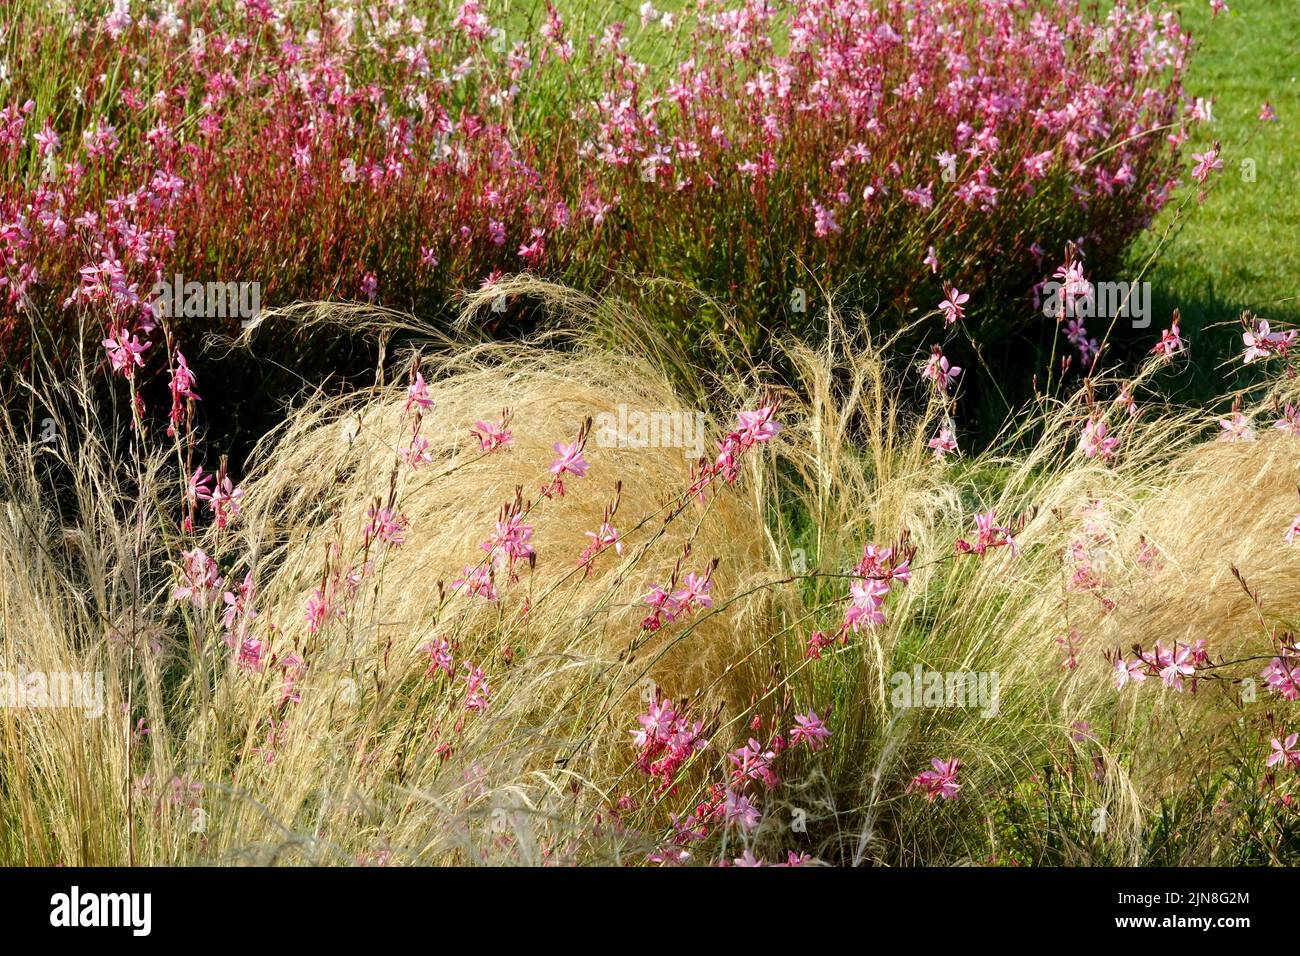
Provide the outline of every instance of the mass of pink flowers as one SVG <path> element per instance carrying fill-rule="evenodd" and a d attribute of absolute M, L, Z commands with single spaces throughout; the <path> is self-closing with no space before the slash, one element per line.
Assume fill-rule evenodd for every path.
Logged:
<path fill-rule="evenodd" d="M 1190 42 L 1172 14 L 1150 6 L 990 0 L 700 0 L 674 15 L 655 13 L 577 30 L 574 15 L 553 5 L 527 29 L 495 20 L 474 0 L 422 17 L 402 1 L 319 7 L 276 0 L 220 5 L 179 1 L 168 5 L 113 4 L 102 14 L 27 13 L 0 117 L 0 357 L 20 355 L 38 316 L 67 345 L 83 309 L 101 331 L 103 362 L 123 376 L 161 367 L 159 319 L 149 297 L 159 279 L 260 283 L 263 306 L 308 299 L 354 299 L 436 314 L 450 292 L 524 270 L 587 285 L 602 282 L 616 269 L 679 276 L 720 294 L 745 289 L 740 308 L 770 315 L 795 286 L 844 266 L 875 269 L 878 290 L 901 308 L 939 303 L 951 323 L 977 304 L 961 289 L 978 284 L 984 304 L 1031 287 L 1037 251 L 1080 238 L 1095 264 L 1116 251 L 1164 205 L 1179 175 L 1178 150 L 1191 123 L 1180 81 Z M 204 331 L 237 331 L 236 317 L 170 317 L 183 344 Z M 267 348 L 289 331 L 265 327 Z M 651 49 L 654 68 L 632 50 Z"/>

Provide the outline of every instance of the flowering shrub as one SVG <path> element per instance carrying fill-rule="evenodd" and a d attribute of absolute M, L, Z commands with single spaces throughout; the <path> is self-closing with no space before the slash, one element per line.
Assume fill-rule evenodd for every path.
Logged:
<path fill-rule="evenodd" d="M 642 68 L 622 53 L 611 57 L 608 92 L 592 108 L 600 129 L 587 147 L 604 166 L 623 173 L 616 188 L 635 248 L 654 248 L 659 258 L 644 265 L 668 271 L 675 257 L 688 276 L 728 301 L 742 296 L 762 309 L 742 309 L 742 331 L 753 340 L 778 315 L 809 326 L 792 301 L 793 289 L 857 278 L 869 291 L 873 308 L 930 311 L 940 296 L 948 324 L 958 320 L 970 296 L 953 288 L 979 285 L 986 306 L 1028 290 L 1044 250 L 1058 251 L 1071 236 L 1084 236 L 1095 266 L 1108 268 L 1123 245 L 1165 204 L 1176 179 L 1177 148 L 1185 136 L 1179 82 L 1189 41 L 1171 15 L 1118 5 L 1105 17 L 1078 4 L 903 2 L 801 0 L 791 3 L 702 3 L 674 75 L 662 83 L 644 81 Z"/>
<path fill-rule="evenodd" d="M 84 311 L 116 371 L 159 368 L 158 319 L 147 306 L 157 281 L 258 282 L 265 306 L 326 297 L 373 302 L 438 315 L 449 292 L 529 270 L 589 286 L 607 283 L 612 271 L 683 279 L 738 306 L 732 329 L 752 344 L 774 323 L 810 321 L 793 294 L 855 276 L 889 309 L 930 311 L 944 294 L 947 317 L 988 315 L 1037 281 L 1037 258 L 1081 237 L 1094 267 L 1102 269 L 1169 196 L 1185 129 L 1180 78 L 1189 43 L 1171 14 L 1119 4 L 1106 13 L 1074 3 L 865 0 L 705 0 L 674 15 L 643 6 L 641 23 L 613 22 L 586 36 L 549 2 L 523 27 L 473 0 L 437 14 L 407 2 L 294 5 L 272 0 L 222 5 L 117 1 L 59 9 L 28 2 L 7 13 L 11 33 L 22 34 L 0 118 L 0 357 L 22 357 L 33 326 L 43 323 L 67 346 Z M 237 319 L 208 310 L 168 320 L 183 347 L 202 331 L 236 332 Z M 262 349 L 288 348 L 291 329 L 263 328 Z M 713 316 L 674 328 L 688 345 Z M 955 289 L 980 286 L 976 300 Z"/>

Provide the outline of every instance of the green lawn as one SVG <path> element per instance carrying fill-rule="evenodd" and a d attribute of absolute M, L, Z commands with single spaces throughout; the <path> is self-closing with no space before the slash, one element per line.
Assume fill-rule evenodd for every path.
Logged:
<path fill-rule="evenodd" d="M 1224 166 L 1202 207 L 1193 200 L 1178 212 L 1182 196 L 1173 201 L 1134 250 L 1133 263 L 1139 266 L 1168 237 L 1147 277 L 1152 281 L 1155 300 L 1153 330 L 1166 325 L 1172 308 L 1181 308 L 1184 332 L 1192 338 L 1199 389 L 1225 383 L 1227 371 L 1217 366 L 1242 348 L 1236 321 L 1244 307 L 1275 322 L 1300 324 L 1300 251 L 1300 80 L 1300 3 L 1295 0 L 1230 0 L 1231 11 L 1212 20 L 1208 0 L 1195 0 L 1175 7 L 1197 42 L 1187 80 L 1189 96 L 1213 98 L 1213 122 L 1200 127 L 1185 153 L 1201 152 L 1216 139 L 1221 143 Z M 1262 102 L 1272 103 L 1280 121 L 1262 124 L 1257 118 Z"/>

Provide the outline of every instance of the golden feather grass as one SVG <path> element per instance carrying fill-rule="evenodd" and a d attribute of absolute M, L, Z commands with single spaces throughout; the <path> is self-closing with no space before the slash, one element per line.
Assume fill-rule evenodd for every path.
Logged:
<path fill-rule="evenodd" d="M 618 350 L 599 329 L 635 327 L 631 308 L 523 279 L 466 297 L 466 323 L 500 291 L 532 297 L 572 324 L 594 319 L 597 331 L 515 345 L 440 338 L 407 316 L 317 305 L 277 317 L 422 337 L 417 359 L 434 404 L 419 426 L 433 460 L 414 472 L 397 462 L 413 426 L 402 380 L 338 398 L 306 397 L 261 444 L 244 478 L 243 511 L 231 528 L 199 537 L 232 586 L 247 573 L 257 585 L 257 633 L 276 657 L 262 673 L 237 668 L 214 611 L 181 613 L 170 596 L 184 539 L 173 531 L 179 466 L 166 452 L 129 456 L 82 394 L 40 393 L 40 406 L 61 409 L 58 442 L 46 446 L 10 419 L 3 430 L 0 619 L 5 657 L 33 670 L 103 670 L 106 718 L 91 721 L 70 710 L 0 711 L 0 861 L 56 863 L 297 862 L 637 862 L 669 832 L 668 814 L 685 812 L 728 772 L 725 751 L 752 735 L 786 734 L 793 715 L 814 706 L 834 730 L 830 749 L 782 755 L 783 788 L 763 796 L 763 824 L 708 850 L 715 858 L 739 855 L 738 840 L 773 858 L 796 848 L 835 862 L 928 863 L 994 858 L 1010 852 L 999 808 L 1046 775 L 1066 780 L 1079 819 L 1101 806 L 1111 822 L 1106 845 L 1065 840 L 1066 862 L 1140 862 L 1156 808 L 1206 773 L 1227 773 L 1230 743 L 1258 747 L 1266 700 L 1247 712 L 1254 743 L 1240 743 L 1235 683 L 1217 682 L 1191 698 L 1147 684 L 1115 695 L 1104 652 L 1202 638 L 1227 659 L 1269 653 L 1262 628 L 1295 625 L 1300 552 L 1280 539 L 1296 508 L 1297 439 L 1277 431 L 1248 444 L 1217 444 L 1214 414 L 1162 404 L 1151 385 L 1154 363 L 1126 383 L 1110 379 L 1033 409 L 995 450 L 941 466 L 925 445 L 943 410 L 912 398 L 892 340 L 788 347 L 800 387 L 781 390 L 782 435 L 748 459 L 738 482 L 701 505 L 680 500 L 692 477 L 682 449 L 586 446 L 591 469 L 560 497 L 539 499 L 555 442 L 571 442 L 588 419 L 620 409 L 703 414 L 711 441 L 760 400 L 760 373 L 691 370 L 661 341 Z M 837 627 L 850 568 L 867 542 L 890 543 L 905 531 L 917 549 L 913 580 L 886 604 L 887 622 L 810 661 L 803 654 L 810 631 Z M 711 740 L 670 795 L 658 795 L 632 767 L 630 732 L 651 691 L 689 704 Z M 518 488 L 538 557 L 512 584 L 500 569 L 498 604 L 452 593 L 463 568 L 486 559 L 481 544 Z M 891 676 L 914 667 L 998 673 L 1002 692 L 996 716 L 949 707 L 899 711 L 891 702 Z M 647 636 L 638 629 L 647 587 L 717 561 L 714 609 Z M 952 557 L 976 509 L 1016 519 L 1019 556 Z M 303 613 L 314 590 L 369 560 L 373 567 L 341 614 L 310 634 Z M 934 755 L 963 759 L 963 799 L 927 805 L 906 784 Z M 576 561 L 619 483 L 624 554 L 601 553 L 587 578 Z M 1083 459 L 1075 450 L 1083 421 L 1103 408 L 1122 443 L 1111 465 Z M 409 521 L 401 547 L 366 545 L 367 511 L 390 500 Z M 468 428 L 511 408 L 514 445 L 484 457 Z M 1105 590 L 1070 588 L 1071 544 L 1085 537 Z M 483 667 L 493 691 L 485 713 L 464 713 L 465 664 Z M 438 637 L 454 644 L 457 674 L 430 676 L 423 645 Z M 284 704 L 283 661 L 292 654 L 306 661 L 296 703 Z M 1246 408 L 1260 424 L 1293 392 L 1285 381 Z M 1136 417 L 1111 402 L 1124 384 L 1144 408 Z M 1187 850 L 1191 863 L 1219 858 L 1209 837 Z M 1066 670 L 1060 638 L 1077 631 L 1077 666 Z M 1208 735 L 1193 764 L 1181 749 L 1189 732 Z M 1234 565 L 1262 602 L 1256 606 L 1232 574 Z M 1158 550 L 1157 562 L 1138 561 L 1141 541 Z M 1082 742 L 1070 738 L 1077 720 L 1092 725 Z"/>

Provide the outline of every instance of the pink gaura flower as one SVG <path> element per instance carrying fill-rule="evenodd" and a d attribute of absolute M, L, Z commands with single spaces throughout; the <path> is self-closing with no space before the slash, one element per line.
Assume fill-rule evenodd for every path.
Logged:
<path fill-rule="evenodd" d="M 963 765 L 956 758 L 944 761 L 934 757 L 931 761 L 932 769 L 924 771 L 913 778 L 909 789 L 919 789 L 926 794 L 927 801 L 932 802 L 937 797 L 947 800 L 954 799 L 961 786 L 957 781 L 957 774 Z"/>
<path fill-rule="evenodd" d="M 291 653 L 277 662 L 282 674 L 281 703 L 301 703 L 301 694 L 297 687 L 306 672 L 307 666 L 305 661 L 296 654 Z"/>
<path fill-rule="evenodd" d="M 531 233 L 531 241 L 521 245 L 517 251 L 518 256 L 533 267 L 543 257 L 545 250 L 544 242 L 545 230 L 538 228 L 534 228 Z"/>
<path fill-rule="evenodd" d="M 256 597 L 256 587 L 251 570 L 233 591 L 227 591 L 222 595 L 225 606 L 223 614 L 223 628 L 227 631 L 234 631 L 239 624 L 241 628 L 258 616 L 254 604 Z"/>
<path fill-rule="evenodd" d="M 204 472 L 201 466 L 196 468 L 187 482 L 185 494 L 187 502 L 196 503 L 201 500 L 206 501 L 211 498 L 213 475 Z"/>
<path fill-rule="evenodd" d="M 490 21 L 478 0 L 465 0 L 459 8 L 452 25 L 461 30 L 471 39 L 481 41 L 488 37 L 492 29 Z"/>
<path fill-rule="evenodd" d="M 972 553 L 982 557 L 991 548 L 1007 547 L 1013 557 L 1018 553 L 1018 546 L 1010 530 L 996 524 L 996 516 L 992 510 L 987 513 L 977 512 L 974 516 L 977 534 L 976 541 L 972 543 L 964 539 L 958 539 L 955 548 L 958 554 Z"/>
<path fill-rule="evenodd" d="M 578 559 L 578 566 L 584 568 L 589 572 L 594 564 L 595 557 L 601 552 L 612 547 L 618 555 L 622 556 L 624 549 L 623 543 L 620 538 L 618 530 L 605 520 L 597 531 L 584 532 L 586 536 L 591 539 Z"/>
<path fill-rule="evenodd" d="M 263 658 L 266 652 L 266 647 L 260 639 L 246 638 L 240 642 L 237 663 L 240 668 L 252 672 L 259 673 L 264 669 L 265 665 Z"/>
<path fill-rule="evenodd" d="M 670 737 L 677 722 L 677 716 L 672 707 L 672 701 L 665 699 L 661 701 L 652 696 L 646 713 L 637 717 L 641 730 L 631 731 L 635 746 L 642 748 L 652 740 L 666 740 Z"/>
<path fill-rule="evenodd" d="M 678 772 L 693 754 L 707 747 L 709 742 L 702 736 L 702 722 L 690 722 L 686 715 L 675 711 L 671 700 L 659 700 L 657 693 L 652 696 L 646 713 L 636 717 L 641 729 L 631 731 L 634 744 L 638 750 L 636 765 L 640 771 L 658 780 L 658 792 L 672 790 Z M 687 821 L 688 831 L 693 824 Z"/>
<path fill-rule="evenodd" d="M 811 708 L 806 715 L 795 715 L 796 726 L 790 730 L 790 740 L 793 745 L 805 741 L 809 748 L 814 751 L 821 749 L 825 744 L 826 739 L 831 736 L 831 731 Z"/>
<path fill-rule="evenodd" d="M 957 454 L 959 450 L 954 434 L 948 425 L 943 425 L 935 436 L 929 439 L 927 446 L 933 450 L 933 456 L 936 461 L 941 461 L 949 454 Z"/>
<path fill-rule="evenodd" d="M 820 659 L 822 650 L 832 645 L 835 641 L 823 632 L 819 631 L 813 631 L 809 638 L 805 655 L 805 659 Z"/>
<path fill-rule="evenodd" d="M 1103 418 L 1092 418 L 1084 426 L 1080 437 L 1079 449 L 1086 458 L 1099 458 L 1104 462 L 1110 461 L 1119 442 L 1118 437 L 1107 437 L 1107 424 Z"/>
<path fill-rule="evenodd" d="M 1081 363 L 1086 364 L 1093 361 L 1100 353 L 1100 345 L 1096 339 L 1090 337 L 1088 331 L 1083 322 L 1072 317 L 1066 323 L 1062 331 L 1072 345 L 1078 350 Z M 1091 285 L 1088 285 L 1088 295 L 1091 295 Z"/>
<path fill-rule="evenodd" d="M 491 691 L 482 669 L 467 663 L 465 667 L 467 674 L 465 678 L 467 687 L 464 707 L 466 711 L 476 711 L 480 712 L 486 710 L 489 703 Z"/>
<path fill-rule="evenodd" d="M 1195 669 L 1189 661 L 1190 647 L 1182 646 L 1164 656 L 1161 660 L 1162 666 L 1159 673 L 1166 686 L 1182 689 L 1182 677 L 1194 674 Z"/>
<path fill-rule="evenodd" d="M 743 454 L 758 444 L 766 442 L 780 432 L 782 425 L 774 420 L 776 408 L 774 403 L 752 411 L 738 412 L 738 429 L 730 433 L 718 444 L 719 452 L 713 463 L 692 467 L 692 483 L 687 494 L 703 501 L 705 491 L 719 476 L 726 484 L 733 484 L 739 476 L 739 460 Z"/>
<path fill-rule="evenodd" d="M 490 568 L 484 565 L 466 565 L 460 576 L 453 581 L 453 588 L 459 588 L 463 586 L 467 595 L 482 597 L 489 601 L 497 601 L 499 596 L 493 581 Z"/>
<path fill-rule="evenodd" d="M 744 795 L 729 791 L 726 796 L 724 807 L 724 819 L 729 823 L 738 823 L 743 830 L 750 831 L 756 828 L 761 820 L 761 811 Z"/>
<path fill-rule="evenodd" d="M 516 505 L 507 505 L 502 510 L 495 524 L 493 535 L 481 544 L 481 548 L 487 551 L 493 563 L 499 563 L 502 558 L 506 559 L 512 580 L 515 580 L 515 566 L 518 561 L 531 561 L 536 553 L 530 542 L 534 527 L 523 523 L 523 515 L 515 510 Z"/>
<path fill-rule="evenodd" d="M 489 453 L 512 444 L 512 431 L 507 427 L 509 419 L 509 410 L 503 410 L 501 422 L 493 422 L 477 421 L 470 431 L 479 441 L 482 453 Z"/>
<path fill-rule="evenodd" d="M 1288 544 L 1292 544 L 1300 535 L 1300 514 L 1297 514 L 1290 526 L 1284 535 L 1284 539 Z"/>
<path fill-rule="evenodd" d="M 194 378 L 182 353 L 177 350 L 175 365 L 171 371 L 169 387 L 172 399 L 172 406 L 169 416 L 168 436 L 175 436 L 177 427 L 185 416 L 189 402 L 199 401 L 200 397 L 194 391 Z"/>
<path fill-rule="evenodd" d="M 739 426 L 735 435 L 740 448 L 748 448 L 758 443 L 767 442 L 781 431 L 782 425 L 774 420 L 775 409 L 772 405 L 752 411 L 742 411 L 737 414 Z"/>
<path fill-rule="evenodd" d="M 1193 153 L 1191 159 L 1195 162 L 1191 175 L 1198 183 L 1204 185 L 1212 172 L 1222 169 L 1224 164 L 1219 157 L 1218 142 L 1204 154 Z"/>
<path fill-rule="evenodd" d="M 945 392 L 954 384 L 963 371 L 961 367 L 952 366 L 949 361 L 943 354 L 940 346 L 935 346 L 921 373 L 923 379 L 933 382 L 940 391 Z"/>
<path fill-rule="evenodd" d="M 845 610 L 845 614 L 841 629 L 842 633 L 852 632 L 856 634 L 864 623 L 874 627 L 882 626 L 886 620 L 883 609 L 885 599 L 890 591 L 889 584 L 880 581 L 863 579 L 850 582 L 850 602 Z"/>
<path fill-rule="evenodd" d="M 1261 674 L 1270 691 L 1289 701 L 1300 700 L 1300 662 L 1291 657 L 1282 656 L 1273 658 Z"/>
<path fill-rule="evenodd" d="M 1250 327 L 1243 335 L 1243 341 L 1246 346 L 1242 361 L 1246 364 L 1275 355 L 1285 355 L 1296 339 L 1298 333 L 1293 330 L 1285 332 L 1272 332 L 1267 320 L 1255 320 Z"/>
<path fill-rule="evenodd" d="M 834 211 L 814 201 L 812 205 L 814 216 L 814 232 L 817 238 L 823 238 L 834 233 L 843 231 L 836 220 Z"/>
<path fill-rule="evenodd" d="M 1126 661 L 1118 655 L 1114 664 L 1115 672 L 1115 681 L 1117 690 L 1121 689 L 1131 681 L 1136 683 L 1145 681 L 1146 675 L 1143 662 L 1139 660 Z"/>
<path fill-rule="evenodd" d="M 924 265 L 928 266 L 933 274 L 937 274 L 939 266 L 939 262 L 936 255 L 935 248 L 929 245 L 926 257 L 922 260 Z"/>
<path fill-rule="evenodd" d="M 563 497 L 565 492 L 563 476 L 567 474 L 582 478 L 586 475 L 589 465 L 584 456 L 586 435 L 582 433 L 574 443 L 555 443 L 552 448 L 559 457 L 549 465 L 549 470 L 553 476 L 552 480 L 541 489 L 542 497 L 550 497 L 553 493 Z"/>
<path fill-rule="evenodd" d="M 1123 407 L 1127 412 L 1130 417 L 1136 417 L 1139 410 L 1135 402 L 1129 385 L 1126 384 L 1121 386 L 1114 401 L 1115 407 Z"/>
<path fill-rule="evenodd" d="M 446 673 L 448 677 L 452 677 L 454 663 L 450 645 L 445 639 L 435 639 L 421 648 L 429 654 L 431 662 L 425 676 L 433 676 L 440 670 Z"/>
<path fill-rule="evenodd" d="M 657 630 L 665 623 L 673 621 L 681 610 L 671 594 L 664 587 L 654 584 L 642 600 L 651 607 L 651 612 L 642 620 L 641 625 L 643 629 L 653 631 Z"/>
<path fill-rule="evenodd" d="M 1255 432 L 1250 419 L 1238 411 L 1234 411 L 1230 417 L 1218 420 L 1221 431 L 1218 440 L 1226 442 L 1247 442 L 1255 440 Z"/>
<path fill-rule="evenodd" d="M 1140 565 L 1148 567 L 1152 570 L 1158 570 L 1163 567 L 1163 562 L 1159 548 L 1147 541 L 1144 536 L 1140 536 L 1135 558 L 1136 562 Z"/>
<path fill-rule="evenodd" d="M 1031 179 L 1042 179 L 1050 166 L 1055 155 L 1054 151 L 1049 149 L 1026 157 L 1023 162 L 1024 168 Z"/>
<path fill-rule="evenodd" d="M 870 578 L 888 583 L 895 581 L 899 581 L 905 584 L 911 580 L 910 561 L 913 556 L 913 549 L 904 548 L 902 554 L 896 555 L 894 546 L 881 546 L 868 543 L 864 548 L 862 557 L 853 570 L 854 574 L 861 577 Z"/>
<path fill-rule="evenodd" d="M 1259 122 L 1277 122 L 1277 116 L 1271 104 L 1266 100 L 1261 106 L 1259 111 L 1258 118 Z"/>
<path fill-rule="evenodd" d="M 581 441 L 567 444 L 558 442 L 553 445 L 553 449 L 559 457 L 549 465 L 549 471 L 557 477 L 567 474 L 582 477 L 586 475 L 589 465 L 583 456 L 583 449 Z"/>
<path fill-rule="evenodd" d="M 923 209 L 929 209 L 933 207 L 932 183 L 925 186 L 914 188 L 906 188 L 902 190 L 902 196 L 906 201 Z"/>
<path fill-rule="evenodd" d="M 1163 356 L 1166 360 L 1171 359 L 1174 354 L 1185 349 L 1185 342 L 1181 339 L 1178 319 L 1176 317 L 1170 328 L 1162 331 L 1161 340 L 1152 349 L 1150 353 Z"/>
<path fill-rule="evenodd" d="M 427 384 L 420 371 L 416 370 L 412 375 L 412 379 L 407 391 L 407 396 L 403 411 L 410 411 L 414 409 L 417 415 L 421 416 L 427 411 L 432 408 L 434 403 L 429 394 Z"/>
<path fill-rule="evenodd" d="M 228 524 L 230 520 L 238 516 L 244 492 L 242 488 L 234 487 L 232 482 L 228 475 L 222 475 L 208 498 L 209 507 L 214 514 L 217 527 L 224 529 Z"/>
<path fill-rule="evenodd" d="M 683 587 L 672 594 L 672 601 L 681 613 L 686 613 L 697 607 L 708 609 L 712 607 L 713 601 L 709 594 L 713 584 L 710 571 L 703 576 L 698 575 L 693 572 L 687 573 L 683 580 Z"/>
<path fill-rule="evenodd" d="M 404 532 L 408 522 L 408 518 L 389 507 L 381 507 L 373 505 L 367 511 L 368 522 L 363 530 L 367 547 L 371 542 L 378 541 L 396 547 L 404 544 Z"/>
<path fill-rule="evenodd" d="M 325 618 L 343 619 L 343 607 L 335 604 L 334 595 L 335 582 L 329 585 L 328 590 L 324 587 L 313 589 L 312 596 L 307 599 L 307 606 L 303 611 L 303 617 L 307 623 L 307 633 L 316 633 L 325 623 Z"/>
<path fill-rule="evenodd" d="M 328 615 L 339 619 L 343 618 L 343 610 L 334 606 L 322 587 L 316 587 L 307 602 L 304 611 L 304 618 L 309 635 L 317 633 L 323 625 Z"/>
<path fill-rule="evenodd" d="M 150 347 L 150 343 L 141 343 L 135 335 L 123 328 L 117 332 L 116 337 L 105 338 L 102 343 L 108 354 L 112 370 L 117 373 L 129 378 L 136 367 L 143 367 L 144 363 L 142 355 Z"/>
<path fill-rule="evenodd" d="M 850 598 L 840 630 L 840 636 L 858 632 L 864 623 L 875 627 L 885 624 L 884 603 L 896 582 L 905 585 L 910 579 L 911 550 L 905 551 L 896 565 L 894 547 L 869 544 L 864 547 L 863 557 L 851 571 Z"/>
<path fill-rule="evenodd" d="M 217 595 L 221 593 L 224 583 L 219 573 L 217 564 L 202 548 L 196 547 L 190 550 L 182 552 L 182 582 L 172 591 L 172 599 L 176 601 L 187 600 L 200 609 L 205 609 L 216 602 Z"/>
<path fill-rule="evenodd" d="M 1158 641 L 1150 654 L 1138 650 L 1137 661 L 1126 665 L 1120 656 L 1116 654 L 1115 673 L 1117 690 L 1129 681 L 1139 682 L 1150 676 L 1159 676 L 1167 687 L 1180 692 L 1184 690 L 1183 677 L 1193 677 L 1191 690 L 1195 692 L 1197 680 L 1194 675 L 1197 667 L 1210 662 L 1205 640 L 1199 640 L 1192 644 L 1175 643 L 1167 650 Z M 1128 671 L 1127 679 L 1121 675 L 1120 670 Z"/>
<path fill-rule="evenodd" d="M 41 130 L 33 134 L 33 138 L 38 147 L 38 151 L 42 157 L 47 159 L 58 151 L 61 142 L 60 138 L 52 127 L 48 117 L 44 122 Z"/>
<path fill-rule="evenodd" d="M 423 465 L 431 463 L 433 460 L 428 441 L 424 436 L 416 434 L 412 438 L 409 446 L 399 449 L 399 458 L 413 470 L 417 470 Z"/>
<path fill-rule="evenodd" d="M 733 765 L 732 780 L 736 787 L 744 787 L 750 780 L 761 781 L 768 790 L 773 789 L 780 784 L 780 779 L 771 766 L 776 757 L 775 751 L 771 749 L 764 749 L 755 738 L 750 738 L 745 745 L 728 754 L 728 758 Z"/>
<path fill-rule="evenodd" d="M 1288 403 L 1283 411 L 1283 417 L 1274 422 L 1273 428 L 1284 431 L 1293 436 L 1300 437 L 1300 410 L 1295 405 Z"/>
<path fill-rule="evenodd" d="M 359 283 L 359 287 L 361 294 L 370 302 L 376 301 L 377 283 L 377 279 L 373 272 L 363 271 Z"/>
<path fill-rule="evenodd" d="M 970 300 L 970 295 L 960 292 L 954 287 L 945 283 L 944 287 L 945 299 L 939 303 L 939 309 L 943 312 L 945 319 L 945 325 L 949 326 L 954 324 L 964 317 L 962 306 Z"/>
<path fill-rule="evenodd" d="M 1279 764 L 1300 768 L 1300 750 L 1297 750 L 1297 742 L 1300 738 L 1300 734 L 1293 733 L 1288 735 L 1282 741 L 1275 737 L 1270 740 L 1272 751 L 1266 761 L 1266 765 L 1271 768 Z"/>

